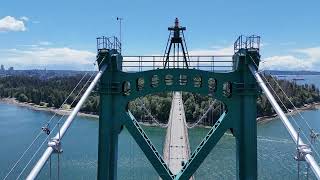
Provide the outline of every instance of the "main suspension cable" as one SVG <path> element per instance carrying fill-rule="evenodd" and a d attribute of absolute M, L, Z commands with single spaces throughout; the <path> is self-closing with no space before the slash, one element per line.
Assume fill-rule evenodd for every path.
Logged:
<path fill-rule="evenodd" d="M 52 129 L 49 133 L 47 137 L 44 140 L 36 151 L 28 162 L 22 170 L 18 176 L 17 178 L 18 180 L 26 169 L 37 154 L 40 150 L 44 144 L 48 139 L 54 130 L 58 125 L 62 119 L 63 119 L 66 114 L 63 114 L 60 119 L 56 123 Z M 79 96 L 83 90 L 84 88 L 85 87 L 86 87 L 88 83 L 92 78 L 94 74 L 94 71 L 92 74 L 86 82 L 84 86 L 81 89 L 71 104 L 72 106 L 73 104 Z"/>
<path fill-rule="evenodd" d="M 38 134 L 37 134 L 33 140 L 23 153 L 21 155 L 19 158 L 14 164 L 10 170 L 6 175 L 4 178 L 4 180 L 6 180 L 8 177 L 20 162 L 22 159 L 30 149 L 43 132 L 43 130 L 40 130 Z M 76 85 L 69 94 L 58 109 L 58 110 L 62 108 L 62 107 L 67 101 L 80 84 L 85 77 L 88 73 L 87 71 L 78 82 Z M 57 115 L 57 111 L 55 111 L 54 115 L 52 115 L 50 119 L 46 122 L 47 126 L 49 125 L 53 118 Z"/>
<path fill-rule="evenodd" d="M 309 136 L 306 136 L 304 132 L 303 132 L 297 121 L 291 113 L 289 113 L 289 114 L 298 128 L 301 129 L 301 132 L 302 134 L 305 138 L 311 147 L 314 151 L 318 158 L 320 159 L 320 155 L 319 154 L 316 150 L 316 149 L 310 141 L 308 137 Z M 288 109 L 278 95 L 267 79 L 263 73 L 261 73 L 262 76 L 265 80 L 271 89 L 279 100 L 280 102 L 286 110 L 288 112 L 289 112 Z M 258 65 L 254 62 L 253 58 L 249 55 L 256 67 L 258 68 Z"/>
<path fill-rule="evenodd" d="M 288 100 L 290 103 L 294 108 L 301 118 L 302 120 L 303 118 L 303 120 L 311 132 L 313 129 L 310 125 L 302 115 L 298 109 L 290 99 L 286 93 L 280 85 L 278 81 L 275 78 L 275 77 L 270 74 L 271 77 L 276 84 L 284 95 Z M 257 67 L 257 65 L 254 61 L 251 55 L 249 55 L 252 60 L 255 64 Z M 262 61 L 265 62 L 267 61 Z"/>
<path fill-rule="evenodd" d="M 316 149 L 310 141 L 308 137 L 307 135 L 306 137 L 306 135 L 300 126 L 298 122 L 291 113 L 288 113 L 291 118 L 292 118 L 294 122 L 299 129 L 301 129 L 301 133 L 305 138 L 316 154 L 319 159 L 320 159 L 320 156 Z M 265 80 L 276 96 L 279 100 L 280 102 L 283 106 L 287 112 L 289 112 L 288 108 L 285 105 L 278 95 L 272 87 L 270 83 L 263 74 L 261 74 L 262 76 Z"/>
<path fill-rule="evenodd" d="M 16 167 L 25 155 L 40 136 L 43 130 L 41 130 L 34 140 L 32 142 L 28 147 L 23 153 L 18 160 L 10 170 L 4 179 L 6 179 Z M 87 71 L 78 82 L 77 84 L 69 94 L 66 99 L 65 99 L 63 103 L 59 108 L 58 110 L 66 103 L 69 98 L 77 88 L 88 73 Z M 58 111 L 56 111 L 52 117 L 51 117 L 47 123 L 47 127 L 49 124 L 56 115 L 57 115 Z M 71 104 L 72 105 L 75 101 L 83 89 L 83 87 L 79 92 L 76 98 L 75 98 Z M 90 81 L 94 73 L 95 72 L 93 72 L 88 80 L 85 85 Z M 49 136 L 48 136 L 47 137 L 43 143 L 47 140 Z M 103 59 L 99 65 L 105 60 Z M 48 135 L 52 132 L 50 132 L 50 130 Z M 65 115 L 61 116 L 64 117 Z M 22 174 L 23 172 L 19 173 Z M 94 65 L 96 65 L 95 62 Z M 42 143 L 41 147 L 43 145 Z M 61 119 L 60 117 L 60 119 L 59 122 Z M 31 161 L 28 163 L 29 164 Z"/>

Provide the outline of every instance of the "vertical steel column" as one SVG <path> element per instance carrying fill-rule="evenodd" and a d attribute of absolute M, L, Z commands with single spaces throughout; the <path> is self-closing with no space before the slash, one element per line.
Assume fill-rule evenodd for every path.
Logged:
<path fill-rule="evenodd" d="M 239 118 L 239 133 L 236 138 L 237 150 L 237 173 L 238 179 L 245 180 L 243 179 L 249 180 L 247 179 L 257 180 L 257 139 L 256 116 L 256 96 L 250 96 L 246 95 L 241 97 L 240 104 L 241 114 Z"/>
<path fill-rule="evenodd" d="M 113 180 L 117 180 L 117 170 L 118 148 L 118 136 L 120 132 L 121 126 L 118 116 L 118 108 L 120 107 L 118 98 L 119 94 L 117 92 L 116 94 L 117 84 L 113 82 L 117 73 L 116 71 L 120 68 L 117 64 L 121 63 L 120 60 L 119 55 L 114 56 L 110 55 L 108 59 L 107 57 L 104 63 L 111 64 L 105 72 L 102 77 L 100 83 L 100 105 L 99 128 L 99 132 L 98 155 L 98 169 L 97 180 L 106 180 L 104 179 Z"/>
<path fill-rule="evenodd" d="M 114 122 L 115 118 L 114 111 L 114 97 L 111 95 L 101 94 L 100 96 L 101 108 L 100 106 L 99 127 L 99 133 L 98 156 L 98 179 L 100 180 L 104 179 L 113 180 L 117 179 L 117 162 L 118 140 L 118 134 L 115 130 L 115 126 Z M 103 84 L 101 87 L 103 88 Z"/>
<path fill-rule="evenodd" d="M 235 126 L 236 143 L 237 149 L 236 153 L 237 161 L 237 179 L 244 180 L 257 180 L 257 138 L 256 115 L 256 104 L 257 92 L 255 80 L 248 67 L 245 56 L 237 56 L 238 66 L 239 64 L 237 71 L 239 71 L 240 79 L 240 83 L 233 86 L 239 86 L 231 88 L 236 92 L 231 93 L 238 97 L 234 97 L 234 107 L 232 107 L 232 112 L 237 108 L 236 113 L 233 114 L 233 118 L 236 122 L 235 121 L 236 128 Z"/>

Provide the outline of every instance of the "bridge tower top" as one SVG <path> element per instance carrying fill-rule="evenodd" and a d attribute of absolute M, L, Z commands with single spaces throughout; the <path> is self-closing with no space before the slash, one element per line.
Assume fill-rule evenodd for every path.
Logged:
<path fill-rule="evenodd" d="M 122 62 L 121 47 L 121 43 L 118 39 L 117 37 L 107 37 L 103 36 L 97 38 L 97 62 L 99 66 L 99 70 L 102 66 L 107 65 L 108 65 L 108 69 L 111 70 L 112 69 L 118 71 L 122 70 Z"/>
<path fill-rule="evenodd" d="M 174 26 L 170 27 L 167 28 L 170 32 L 169 37 L 165 51 L 164 60 L 164 68 L 170 68 L 168 67 L 178 68 L 182 65 L 183 69 L 184 67 L 189 68 L 188 61 L 189 61 L 189 57 L 187 48 L 185 40 L 183 31 L 185 31 L 187 27 L 184 27 L 180 26 L 178 18 L 175 18 Z M 179 60 L 180 56 L 179 50 L 181 45 L 182 57 L 182 61 Z M 172 51 L 173 56 L 171 58 L 170 55 L 173 44 L 173 53 Z M 172 61 L 171 66 L 170 64 L 170 60 Z"/>
<path fill-rule="evenodd" d="M 175 21 L 174 26 L 170 27 L 168 27 L 168 30 L 173 32 L 174 34 L 172 40 L 173 38 L 173 43 L 180 43 L 182 39 L 181 40 L 180 33 L 181 32 L 186 30 L 186 27 L 183 27 L 179 25 L 179 19 L 177 18 L 175 18 Z"/>

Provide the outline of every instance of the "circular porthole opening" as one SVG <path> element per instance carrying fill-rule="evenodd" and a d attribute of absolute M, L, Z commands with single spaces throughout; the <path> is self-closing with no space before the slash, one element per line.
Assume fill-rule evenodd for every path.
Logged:
<path fill-rule="evenodd" d="M 153 75 L 151 79 L 151 87 L 155 87 L 159 86 L 159 79 L 158 75 Z"/>
<path fill-rule="evenodd" d="M 183 86 L 187 84 L 187 75 L 180 75 L 179 80 L 179 84 Z"/>
<path fill-rule="evenodd" d="M 223 85 L 223 94 L 224 96 L 229 98 L 230 96 L 231 98 L 232 92 L 232 83 L 230 82 L 225 82 Z"/>
<path fill-rule="evenodd" d="M 129 81 L 125 81 L 124 83 L 123 81 L 122 90 L 123 94 L 126 96 L 130 95 L 131 90 L 131 86 Z"/>
<path fill-rule="evenodd" d="M 200 76 L 195 76 L 193 79 L 194 87 L 201 87 L 202 85 L 202 77 Z"/>
<path fill-rule="evenodd" d="M 143 78 L 138 78 L 136 83 L 137 85 L 137 90 L 139 91 L 143 90 L 145 82 Z"/>
<path fill-rule="evenodd" d="M 173 83 L 173 76 L 169 74 L 165 76 L 165 84 L 168 85 L 172 85 Z"/>
<path fill-rule="evenodd" d="M 209 92 L 212 92 L 210 93 L 215 92 L 216 92 L 217 88 L 217 82 L 215 78 L 209 78 L 208 80 L 208 84 Z"/>

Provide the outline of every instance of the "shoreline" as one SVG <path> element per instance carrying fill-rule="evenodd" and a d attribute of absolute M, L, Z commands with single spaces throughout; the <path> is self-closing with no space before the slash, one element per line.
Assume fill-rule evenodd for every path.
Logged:
<path fill-rule="evenodd" d="M 32 104 L 34 103 L 20 102 L 18 101 L 14 98 L 0 98 L 0 103 L 3 103 L 16 105 L 21 107 L 25 107 L 32 110 L 39 111 L 43 111 L 53 113 L 55 113 L 59 115 L 69 115 L 72 111 L 72 109 L 59 109 L 52 107 L 45 107 L 38 105 Z M 290 109 L 288 109 L 292 111 L 284 114 L 289 115 L 294 115 L 300 112 L 311 110 L 313 110 L 320 109 L 320 102 L 310 104 L 306 104 L 302 107 L 297 108 L 297 110 Z M 270 116 L 265 116 L 256 118 L 257 124 L 264 123 L 266 123 L 273 120 L 278 117 L 276 114 L 274 114 Z M 78 116 L 83 117 L 87 117 L 97 119 L 99 118 L 99 116 L 95 114 L 86 113 L 82 112 L 78 112 Z M 157 124 L 155 123 L 141 122 L 138 122 L 146 126 L 157 126 Z M 199 125 L 198 127 L 208 128 L 210 126 Z"/>
<path fill-rule="evenodd" d="M 38 105 L 36 105 L 32 103 L 20 102 L 18 101 L 14 98 L 0 98 L 0 103 L 3 103 L 15 105 L 37 111 L 43 111 L 52 113 L 56 113 L 58 115 L 69 115 L 72 111 L 74 109 L 59 109 L 52 107 L 45 107 Z M 78 116 L 84 117 L 97 118 L 98 120 L 99 116 L 98 115 L 86 113 L 80 112 L 78 112 Z"/>
<path fill-rule="evenodd" d="M 293 109 L 288 109 L 290 112 L 285 113 L 285 115 L 289 115 L 289 116 L 298 114 L 299 113 L 305 111 L 315 110 L 320 109 L 320 102 L 313 102 L 315 103 L 307 104 L 303 104 L 305 105 L 301 107 L 297 107 L 297 110 Z M 257 119 L 257 123 L 266 123 L 273 120 L 278 117 L 277 114 L 274 114 L 270 116 L 266 116 L 258 117 Z"/>

